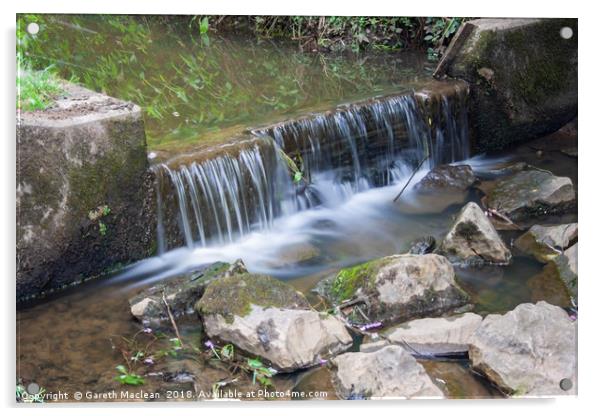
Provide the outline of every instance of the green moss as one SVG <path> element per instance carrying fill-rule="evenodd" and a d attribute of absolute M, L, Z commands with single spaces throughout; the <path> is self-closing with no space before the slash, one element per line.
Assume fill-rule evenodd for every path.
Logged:
<path fill-rule="evenodd" d="M 307 300 L 292 287 L 278 280 L 266 275 L 243 273 L 215 280 L 209 284 L 202 297 L 195 307 L 200 314 L 218 314 L 224 316 L 230 324 L 233 320 L 235 315 L 243 317 L 251 313 L 251 304 L 266 308 L 271 307 L 279 308 L 302 309 L 310 308 Z"/>
<path fill-rule="evenodd" d="M 352 267 L 340 270 L 334 280 L 330 290 L 330 294 L 337 303 L 351 298 L 359 288 L 372 289 L 377 270 L 381 265 L 382 261 L 379 259 L 371 261 Z"/>

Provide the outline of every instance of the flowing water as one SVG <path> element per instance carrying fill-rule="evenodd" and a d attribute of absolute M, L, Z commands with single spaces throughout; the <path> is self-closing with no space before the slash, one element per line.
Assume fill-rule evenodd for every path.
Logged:
<path fill-rule="evenodd" d="M 442 163 L 468 163 L 478 173 L 520 159 L 576 180 L 576 160 L 557 152 L 540 159 L 530 147 L 519 148 L 512 154 L 469 158 L 468 125 L 465 88 L 455 83 L 444 84 L 444 93 L 423 82 L 428 93 L 407 91 L 414 81 L 422 78 L 422 68 L 413 67 L 415 60 L 401 55 L 395 58 L 406 64 L 394 69 L 411 81 L 383 94 L 384 84 L 389 88 L 396 82 L 381 73 L 378 81 L 360 92 L 375 98 L 352 97 L 361 87 L 324 97 L 319 87 L 290 113 L 270 114 L 278 121 L 271 125 L 260 113 L 245 116 L 254 119 L 251 127 L 213 153 L 199 152 L 171 153 L 153 166 L 157 183 L 160 255 L 134 264 L 112 278 L 93 282 L 36 304 L 24 305 L 18 312 L 17 374 L 26 382 L 36 382 L 51 391 L 105 391 L 116 387 L 114 366 L 121 363 L 120 337 L 132 337 L 142 329 L 130 316 L 128 299 L 146 287 L 216 261 L 233 261 L 241 257 L 251 272 L 265 273 L 286 280 L 313 300 L 311 290 L 319 280 L 340 268 L 363 261 L 406 251 L 413 240 L 430 234 L 440 241 L 462 204 L 480 198 L 479 191 L 443 193 L 425 198 L 411 189 L 433 166 Z M 540 265 L 518 255 L 509 267 L 456 270 L 459 284 L 470 294 L 477 312 L 504 312 L 521 303 L 542 299 L 563 306 L 564 299 L 554 299 Z M 194 388 L 210 390 L 212 382 L 226 378 L 228 373 L 186 354 L 155 367 L 147 373 L 146 391 L 164 391 L 190 382 L 185 376 L 194 375 Z M 469 371 L 463 362 L 424 362 L 427 373 L 447 384 L 450 397 L 493 397 L 497 392 Z M 326 368 L 293 375 L 276 377 L 277 388 L 333 391 Z M 211 40 L 235 56 L 253 56 L 283 70 L 284 61 L 263 52 L 245 50 L 248 44 Z M 185 344 L 201 347 L 200 324 L 195 316 L 179 324 Z M 338 64 L 358 72 L 358 59 L 364 71 L 378 73 L 383 70 L 378 60 L 339 57 Z M 168 62 L 172 52 L 164 38 L 148 48 L 158 48 Z M 172 141 L 181 125 L 169 125 L 168 132 L 162 132 Z M 393 200 L 407 180 L 411 182 L 397 204 Z M 171 103 L 180 115 L 190 110 L 186 105 Z M 314 71 L 308 63 L 287 71 Z M 168 349 L 169 340 L 161 337 L 153 342 Z M 330 82 L 326 71 L 313 86 Z M 505 232 L 503 236 L 509 244 L 516 233 Z M 271 45 L 277 56 L 282 46 Z M 305 108 L 313 102 L 320 103 L 311 110 Z M 266 79 L 260 88 L 270 89 Z"/>

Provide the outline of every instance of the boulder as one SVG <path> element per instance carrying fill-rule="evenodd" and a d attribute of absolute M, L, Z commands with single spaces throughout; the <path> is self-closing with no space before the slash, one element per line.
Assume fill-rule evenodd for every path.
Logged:
<path fill-rule="evenodd" d="M 471 167 L 467 165 L 441 165 L 434 168 L 415 185 L 414 189 L 419 192 L 425 193 L 443 191 L 464 191 L 474 184 L 476 179 Z"/>
<path fill-rule="evenodd" d="M 577 242 L 574 245 L 570 247 L 561 254 L 553 258 L 544 268 L 543 273 L 551 277 L 559 279 L 563 282 L 569 294 L 576 303 L 578 299 L 578 284 L 577 261 Z"/>
<path fill-rule="evenodd" d="M 407 348 L 410 353 L 421 355 L 438 355 L 467 353 L 469 340 L 482 321 L 482 317 L 471 312 L 456 316 L 435 318 L 426 318 L 414 320 L 389 329 L 380 335 L 390 342 Z"/>
<path fill-rule="evenodd" d="M 350 300 L 358 307 L 362 308 L 361 312 L 356 310 L 349 311 L 343 307 L 342 312 L 347 314 L 348 319 L 354 323 L 367 323 L 365 318 L 368 317 L 370 322 L 380 321 L 387 324 L 427 316 L 438 315 L 468 303 L 468 296 L 456 283 L 453 267 L 449 261 L 440 255 L 432 254 L 419 255 L 405 254 L 376 259 L 350 268 L 342 269 L 337 275 L 325 280 L 319 284 L 322 288 L 321 292 L 336 306 Z"/>
<path fill-rule="evenodd" d="M 146 326 L 158 327 L 169 319 L 165 303 L 169 306 L 172 315 L 176 318 L 195 313 L 194 307 L 209 283 L 214 280 L 240 273 L 247 273 L 246 267 L 241 259 L 232 264 L 217 262 L 200 270 L 192 271 L 155 285 L 143 291 L 129 300 L 131 314 Z"/>
<path fill-rule="evenodd" d="M 17 170 L 16 213 L 17 251 L 16 294 L 19 301 L 66 287 L 90 278 L 108 274 L 131 262 L 154 255 L 156 248 L 156 198 L 154 194 L 153 175 L 149 172 L 142 112 L 138 106 L 65 82 L 63 94 L 46 111 L 20 112 L 17 131 Z"/>
<path fill-rule="evenodd" d="M 243 350 L 266 359 L 278 370 L 286 372 L 317 365 L 324 357 L 344 351 L 351 345 L 352 340 L 343 323 L 331 315 L 312 310 L 305 297 L 290 286 L 274 278 L 263 275 L 244 273 L 216 280 L 210 283 L 195 308 L 202 316 L 205 331 L 211 337 L 217 337 L 226 342 L 232 343 Z"/>
<path fill-rule="evenodd" d="M 578 19 L 536 19 L 496 18 L 492 19 L 477 19 L 466 22 L 458 31 L 438 65 L 435 75 L 440 78 L 446 76 L 456 79 L 461 79 L 470 83 L 471 97 L 470 103 L 471 127 L 474 133 L 475 151 L 480 152 L 506 147 L 515 142 L 543 136 L 557 130 L 577 115 L 577 81 Z M 559 35 L 564 27 L 572 28 L 572 36 L 567 39 Z"/>
<path fill-rule="evenodd" d="M 527 170 L 499 180 L 484 199 L 486 206 L 493 209 L 515 221 L 519 221 L 536 216 L 562 213 L 574 207 L 576 202 L 576 196 L 571 179 L 567 177 L 558 177 L 547 171 L 535 170 Z"/>
<path fill-rule="evenodd" d="M 343 354 L 332 360 L 333 368 L 333 382 L 338 396 L 343 399 L 395 399 L 426 398 L 444 398 L 443 392 L 435 385 L 421 365 L 409 353 L 399 346 L 387 346 L 372 352 L 356 352 Z"/>
<path fill-rule="evenodd" d="M 469 357 L 473 368 L 482 373 L 502 390 L 508 394 L 526 396 L 576 394 L 577 336 L 577 321 L 572 321 L 564 310 L 540 300 L 537 304 L 522 304 L 504 315 L 493 314 L 486 317 L 470 339 Z"/>
<path fill-rule="evenodd" d="M 489 264 L 500 265 L 507 265 L 510 261 L 512 255 L 485 214 L 476 203 L 470 202 L 462 209 L 450 230 L 443 240 L 439 249 L 439 253 L 447 257 L 452 263 L 472 266 Z"/>
<path fill-rule="evenodd" d="M 521 251 L 534 257 L 542 263 L 546 263 L 562 253 L 578 236 L 578 223 L 572 223 L 570 224 L 554 225 L 550 226 L 534 225 L 525 233 L 515 240 L 514 245 Z"/>

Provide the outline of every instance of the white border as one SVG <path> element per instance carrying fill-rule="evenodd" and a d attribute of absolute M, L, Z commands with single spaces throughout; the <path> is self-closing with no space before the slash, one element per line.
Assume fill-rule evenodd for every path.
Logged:
<path fill-rule="evenodd" d="M 602 199 L 600 195 L 600 165 L 602 135 L 597 124 L 600 119 L 599 89 L 600 67 L 600 16 L 592 2 L 556 1 L 527 2 L 523 0 L 506 0 L 499 2 L 473 2 L 456 0 L 403 1 L 311 0 L 286 1 L 268 0 L 236 1 L 116 0 L 90 1 L 6 0 L 2 4 L 3 35 L 1 68 L 4 85 L 1 99 L 3 123 L 0 185 L 3 199 L 0 228 L 3 236 L 1 252 L 4 271 L 1 277 L 3 283 L 4 307 L 2 354 L 4 361 L 1 388 L 3 406 L 14 406 L 15 370 L 15 313 L 14 309 L 15 243 L 15 58 L 15 12 L 79 13 L 212 14 L 362 15 L 518 17 L 579 17 L 579 89 L 580 107 L 579 128 L 581 136 L 579 170 L 580 267 L 581 271 L 579 329 L 579 397 L 550 400 L 517 400 L 495 401 L 469 400 L 458 401 L 362 402 L 308 403 L 246 403 L 242 405 L 231 403 L 175 406 L 158 404 L 130 405 L 110 405 L 110 410 L 97 405 L 85 409 L 86 414 L 106 415 L 125 407 L 128 413 L 142 411 L 146 414 L 209 414 L 219 416 L 225 413 L 252 415 L 280 414 L 284 412 L 294 415 L 322 411 L 348 415 L 364 414 L 372 410 L 382 413 L 417 412 L 466 415 L 468 410 L 491 415 L 505 415 L 521 410 L 550 414 L 577 414 L 594 406 L 600 386 L 600 316 L 601 277 L 596 262 L 602 248 L 599 224 L 602 218 Z M 50 414 L 81 414 L 83 409 L 70 406 L 46 406 L 44 411 Z"/>

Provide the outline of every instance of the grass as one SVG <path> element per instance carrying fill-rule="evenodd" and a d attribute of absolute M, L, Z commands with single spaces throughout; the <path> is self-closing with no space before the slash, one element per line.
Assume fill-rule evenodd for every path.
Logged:
<path fill-rule="evenodd" d="M 58 96 L 64 92 L 59 78 L 47 69 L 41 71 L 37 71 L 26 69 L 20 69 L 17 79 L 17 107 L 22 111 L 30 111 L 43 110 L 49 107 Z"/>

